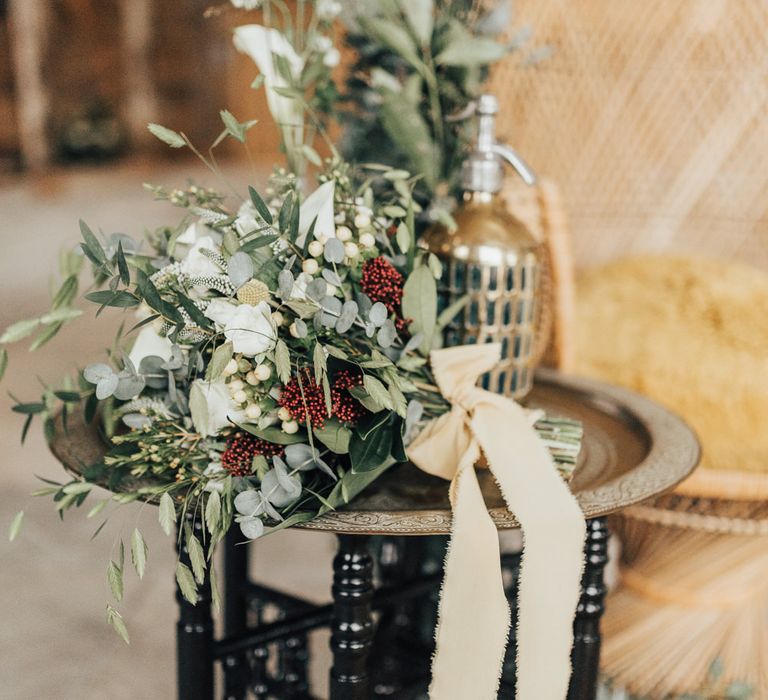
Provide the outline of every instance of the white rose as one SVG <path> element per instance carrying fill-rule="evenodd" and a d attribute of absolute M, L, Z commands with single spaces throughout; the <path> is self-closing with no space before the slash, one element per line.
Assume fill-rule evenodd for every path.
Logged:
<path fill-rule="evenodd" d="M 264 355 L 275 347 L 277 332 L 271 314 L 269 305 L 265 302 L 261 302 L 256 306 L 242 304 L 236 308 L 235 312 L 227 323 L 224 330 L 225 337 L 232 342 L 234 351 L 249 357 L 259 357 Z"/>
<path fill-rule="evenodd" d="M 296 241 L 297 245 L 303 246 L 305 238 L 314 221 L 316 220 L 313 234 L 316 239 L 335 237 L 334 195 L 335 191 L 335 182 L 332 180 L 319 186 L 315 191 L 311 193 L 301 205 L 300 210 L 299 236 Z"/>
<path fill-rule="evenodd" d="M 215 436 L 224 428 L 230 425 L 230 421 L 235 422 L 243 422 L 244 414 L 234 402 L 224 380 L 213 382 L 198 379 L 193 382 L 190 388 L 190 411 L 193 424 L 197 432 L 204 436 Z"/>
<path fill-rule="evenodd" d="M 237 308 L 236 304 L 230 302 L 223 299 L 213 299 L 209 304 L 205 310 L 204 315 L 214 321 L 217 326 L 217 330 L 222 330 L 233 316 Z"/>
<path fill-rule="evenodd" d="M 137 369 L 140 367 L 141 362 L 145 357 L 152 356 L 157 356 L 167 361 L 172 357 L 172 342 L 166 337 L 160 336 L 150 324 L 142 328 L 138 334 L 129 355 L 130 360 Z"/>
<path fill-rule="evenodd" d="M 332 48 L 326 52 L 323 58 L 323 63 L 326 67 L 333 68 L 337 66 L 340 62 L 340 53 L 337 48 Z"/>

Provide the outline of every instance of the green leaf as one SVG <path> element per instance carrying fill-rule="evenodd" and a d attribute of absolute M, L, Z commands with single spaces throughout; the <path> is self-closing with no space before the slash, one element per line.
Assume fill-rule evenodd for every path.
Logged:
<path fill-rule="evenodd" d="M 206 379 L 210 381 L 216 381 L 222 374 L 227 365 L 233 356 L 233 344 L 230 340 L 217 347 L 213 354 L 206 373 Z"/>
<path fill-rule="evenodd" d="M 282 339 L 277 341 L 275 349 L 275 364 L 277 373 L 280 380 L 285 384 L 289 382 L 291 377 L 290 354 L 288 347 Z"/>
<path fill-rule="evenodd" d="M 4 375 L 8 365 L 8 351 L 4 348 L 0 348 L 0 382 Z"/>
<path fill-rule="evenodd" d="M 161 526 L 166 535 L 170 536 L 173 530 L 174 525 L 176 521 L 176 511 L 173 499 L 169 493 L 165 492 L 160 498 L 158 515 Z"/>
<path fill-rule="evenodd" d="M 325 353 L 322 344 L 316 343 L 314 347 L 313 354 L 314 375 L 316 383 L 320 385 L 323 376 L 327 371 L 327 366 Z"/>
<path fill-rule="evenodd" d="M 112 560 L 109 561 L 107 573 L 108 581 L 113 596 L 119 603 L 123 597 L 123 575 L 122 568 Z"/>
<path fill-rule="evenodd" d="M 381 18 L 372 18 L 360 17 L 359 21 L 365 32 L 367 34 L 379 43 L 384 45 L 409 63 L 420 72 L 424 70 L 424 65 L 420 59 L 413 41 L 411 37 L 405 29 L 394 22 Z"/>
<path fill-rule="evenodd" d="M 63 322 L 59 322 L 46 326 L 42 332 L 36 337 L 29 347 L 30 352 L 38 349 L 51 340 L 56 335 L 63 325 Z"/>
<path fill-rule="evenodd" d="M 136 306 L 140 304 L 140 299 L 131 293 L 123 290 L 119 291 L 104 290 L 88 293 L 84 297 L 91 302 L 105 306 L 121 308 L 128 308 Z"/>
<path fill-rule="evenodd" d="M 322 428 L 315 428 L 313 432 L 319 441 L 330 450 L 336 454 L 347 454 L 349 451 L 349 445 L 352 434 L 351 430 L 334 419 L 331 419 L 326 421 Z"/>
<path fill-rule="evenodd" d="M 374 400 L 362 386 L 353 386 L 348 389 L 349 393 L 369 411 L 373 413 L 378 413 L 384 411 L 385 406 Z"/>
<path fill-rule="evenodd" d="M 21 320 L 16 322 L 7 328 L 0 338 L 0 343 L 12 343 L 31 335 L 40 324 L 40 318 Z"/>
<path fill-rule="evenodd" d="M 380 412 L 365 416 L 361 418 L 354 431 L 364 440 L 366 440 L 370 434 L 386 422 L 390 417 L 388 413 L 382 411 Z"/>
<path fill-rule="evenodd" d="M 307 144 L 302 144 L 301 150 L 306 159 L 316 166 L 320 167 L 322 164 L 322 160 L 316 150 Z"/>
<path fill-rule="evenodd" d="M 258 193 L 253 187 L 249 186 L 248 188 L 251 200 L 253 202 L 254 206 L 264 221 L 271 225 L 273 222 L 273 217 L 267 205 Z"/>
<path fill-rule="evenodd" d="M 328 354 L 338 359 L 343 360 L 348 360 L 348 356 L 346 352 L 334 346 L 330 345 L 326 345 L 325 348 L 327 350 Z"/>
<path fill-rule="evenodd" d="M 287 445 L 294 444 L 306 441 L 306 436 L 299 433 L 289 434 L 284 432 L 279 428 L 271 426 L 261 429 L 254 425 L 246 424 L 238 424 L 238 427 L 255 436 L 274 444 L 283 445 Z"/>
<path fill-rule="evenodd" d="M 388 460 L 375 469 L 361 473 L 357 473 L 353 471 L 348 472 L 342 476 L 326 499 L 335 509 L 347 503 L 358 495 L 369 485 L 394 464 L 394 460 Z M 320 516 L 329 509 L 324 508 L 319 511 Z"/>
<path fill-rule="evenodd" d="M 20 403 L 12 406 L 12 411 L 25 415 L 33 415 L 44 412 L 46 407 L 44 403 L 34 402 L 36 403 Z"/>
<path fill-rule="evenodd" d="M 86 223 L 82 219 L 79 222 L 80 229 L 87 249 L 100 265 L 104 263 L 108 260 L 101 244 Z"/>
<path fill-rule="evenodd" d="M 148 548 L 146 543 L 140 531 L 136 528 L 132 533 L 131 542 L 131 556 L 133 565 L 139 578 L 143 578 L 146 568 Z"/>
<path fill-rule="evenodd" d="M 240 246 L 240 251 L 249 253 L 270 244 L 280 237 L 276 234 L 269 234 L 247 241 Z"/>
<path fill-rule="evenodd" d="M 118 611 L 108 604 L 107 607 L 107 621 L 119 635 L 126 644 L 130 644 L 128 632 L 122 617 Z"/>
<path fill-rule="evenodd" d="M 148 126 L 149 131 L 156 137 L 173 148 L 180 148 L 185 146 L 186 142 L 180 134 L 170 129 L 155 123 L 150 123 Z"/>
<path fill-rule="evenodd" d="M 363 379 L 363 387 L 372 399 L 378 404 L 392 411 L 394 406 L 390 395 L 383 383 L 378 379 L 372 375 L 366 374 Z"/>
<path fill-rule="evenodd" d="M 93 486 L 91 483 L 82 481 L 77 481 L 67 485 L 63 487 L 62 491 L 66 494 L 77 494 L 88 493 L 92 490 Z"/>
<path fill-rule="evenodd" d="M 469 295 L 464 295 L 443 310 L 437 318 L 437 329 L 441 330 L 447 326 L 468 303 L 470 298 Z"/>
<path fill-rule="evenodd" d="M 55 309 L 59 307 L 68 305 L 74 298 L 77 291 L 78 283 L 78 279 L 76 275 L 72 275 L 67 277 L 53 299 L 52 306 Z"/>
<path fill-rule="evenodd" d="M 221 498 L 219 492 L 214 490 L 209 493 L 205 503 L 205 522 L 211 535 L 215 536 L 220 526 L 221 514 Z"/>
<path fill-rule="evenodd" d="M 422 174 L 427 185 L 432 189 L 436 185 L 441 166 L 442 155 L 437 149 L 428 126 L 419 107 L 405 101 L 397 94 L 388 92 L 383 95 L 380 110 L 382 126 L 392 141 L 398 145 L 398 149 L 409 161 L 410 169 Z"/>
<path fill-rule="evenodd" d="M 109 503 L 111 499 L 108 498 L 101 501 L 92 507 L 88 513 L 86 517 L 90 519 L 94 517 L 100 513 Z"/>
<path fill-rule="evenodd" d="M 425 45 L 429 44 L 432 37 L 434 18 L 434 7 L 433 0 L 401 0 L 400 5 L 405 15 L 409 25 L 420 43 Z"/>
<path fill-rule="evenodd" d="M 245 144 L 245 138 L 246 130 L 244 126 L 240 124 L 236 118 L 227 110 L 220 111 L 220 116 L 228 134 L 240 142 Z"/>
<path fill-rule="evenodd" d="M 204 551 L 202 545 L 195 535 L 188 531 L 187 534 L 187 549 L 195 579 L 201 586 L 205 577 L 206 564 Z"/>
<path fill-rule="evenodd" d="M 178 586 L 184 598 L 192 605 L 196 605 L 199 598 L 197 587 L 193 574 L 187 566 L 181 562 L 178 562 L 175 575 Z"/>
<path fill-rule="evenodd" d="M 354 430 L 350 443 L 349 452 L 352 470 L 357 473 L 371 471 L 383 465 L 390 457 L 390 450 L 392 445 L 393 433 L 392 422 L 388 421 L 372 431 L 365 440 Z"/>
<path fill-rule="evenodd" d="M 434 277 L 428 267 L 422 265 L 413 270 L 406 281 L 403 292 L 402 308 L 403 316 L 412 319 L 410 330 L 414 335 L 419 332 L 423 333 L 424 339 L 419 349 L 423 355 L 427 355 L 431 347 L 431 343 L 436 325 L 437 289 Z"/>
<path fill-rule="evenodd" d="M 461 66 L 465 67 L 480 66 L 492 63 L 502 58 L 507 52 L 506 46 L 489 39 L 474 37 L 463 34 L 454 37 L 449 44 L 435 59 L 439 65 L 452 66 Z"/>
<path fill-rule="evenodd" d="M 130 273 L 125 256 L 122 246 L 122 241 L 119 241 L 116 257 L 119 275 L 123 285 L 128 286 L 130 283 Z"/>
<path fill-rule="evenodd" d="M 410 247 L 411 241 L 411 235 L 407 226 L 403 221 L 397 226 L 396 237 L 396 241 L 402 253 L 407 253 Z"/>
<path fill-rule="evenodd" d="M 57 308 L 39 318 L 42 324 L 58 323 L 68 321 L 77 318 L 83 314 L 82 309 L 68 308 Z"/>
<path fill-rule="evenodd" d="M 23 510 L 17 513 L 14 517 L 11 523 L 9 530 L 9 541 L 13 542 L 16 538 L 20 532 L 23 524 L 24 515 L 25 515 Z"/>

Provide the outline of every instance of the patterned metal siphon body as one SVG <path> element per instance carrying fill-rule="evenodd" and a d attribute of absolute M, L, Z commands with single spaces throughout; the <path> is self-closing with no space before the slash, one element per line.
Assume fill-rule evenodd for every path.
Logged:
<path fill-rule="evenodd" d="M 424 237 L 424 243 L 443 262 L 443 274 L 438 289 L 440 311 L 466 295 L 470 298 L 463 309 L 445 329 L 444 345 L 498 342 L 502 344 L 502 361 L 483 378 L 483 388 L 519 399 L 530 391 L 533 379 L 533 362 L 540 270 L 539 246 L 525 226 L 508 212 L 502 200 L 497 196 L 482 192 L 466 194 L 464 205 L 455 216 L 457 229 L 453 232 L 441 226 L 432 228 Z"/>

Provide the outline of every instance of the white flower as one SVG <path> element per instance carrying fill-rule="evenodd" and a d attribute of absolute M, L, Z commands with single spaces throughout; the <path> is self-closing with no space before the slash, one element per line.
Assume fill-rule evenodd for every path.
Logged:
<path fill-rule="evenodd" d="M 340 62 L 340 53 L 337 48 L 333 48 L 328 50 L 323 57 L 323 63 L 326 67 L 333 68 L 337 66 Z"/>
<path fill-rule="evenodd" d="M 316 222 L 313 234 L 316 239 L 329 238 L 335 237 L 334 204 L 334 198 L 335 184 L 333 180 L 320 185 L 302 204 L 300 210 L 299 236 L 296 243 L 302 247 L 306 236 L 315 218 Z"/>
<path fill-rule="evenodd" d="M 141 362 L 145 357 L 152 356 L 157 356 L 166 361 L 171 358 L 173 345 L 167 337 L 160 336 L 150 324 L 142 328 L 138 334 L 129 355 L 130 360 L 137 369 L 140 367 Z"/>
<path fill-rule="evenodd" d="M 188 253 L 181 263 L 181 270 L 185 273 L 191 276 L 205 276 L 218 275 L 222 272 L 218 265 L 200 251 L 204 249 L 219 253 L 219 246 L 212 236 L 206 235 L 197 239 Z"/>
<path fill-rule="evenodd" d="M 317 0 L 316 11 L 317 16 L 320 20 L 327 21 L 331 21 L 339 15 L 342 9 L 341 3 L 337 0 Z"/>
<path fill-rule="evenodd" d="M 316 51 L 321 53 L 325 53 L 329 51 L 333 47 L 333 43 L 329 36 L 318 35 L 314 40 L 313 45 Z"/>
<path fill-rule="evenodd" d="M 298 82 L 302 72 L 304 61 L 296 52 L 287 37 L 278 30 L 254 24 L 237 27 L 234 33 L 234 44 L 239 51 L 248 55 L 257 65 L 259 70 L 264 77 L 264 81 L 269 109 L 275 121 L 281 128 L 287 151 L 292 152 L 303 144 L 303 126 L 302 107 L 299 101 L 279 95 L 273 88 L 289 87 L 288 83 L 275 67 L 274 55 L 284 58 L 292 77 Z"/>
<path fill-rule="evenodd" d="M 246 236 L 260 228 L 263 224 L 260 220 L 256 209 L 251 201 L 245 201 L 239 208 L 237 217 L 234 224 L 236 230 L 241 237 Z"/>
<path fill-rule="evenodd" d="M 261 357 L 274 348 L 277 337 L 276 327 L 272 318 L 269 305 L 264 301 L 255 306 L 247 304 L 236 305 L 220 299 L 215 299 L 210 303 L 205 312 L 206 316 L 214 321 L 219 329 L 224 331 L 225 337 L 232 342 L 234 351 L 249 357 Z"/>
<path fill-rule="evenodd" d="M 190 410 L 192 421 L 196 431 L 203 436 L 215 436 L 232 422 L 244 422 L 244 415 L 232 398 L 224 380 L 209 382 L 199 378 L 193 382 L 190 388 Z"/>
<path fill-rule="evenodd" d="M 259 8 L 262 0 L 230 0 L 231 4 L 235 7 L 241 9 L 249 10 L 253 10 Z"/>

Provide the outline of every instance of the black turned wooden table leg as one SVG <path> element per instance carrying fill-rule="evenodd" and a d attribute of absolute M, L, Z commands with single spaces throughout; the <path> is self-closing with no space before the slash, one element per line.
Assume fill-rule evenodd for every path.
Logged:
<path fill-rule="evenodd" d="M 223 583 L 224 621 L 224 634 L 228 636 L 242 633 L 247 629 L 248 605 L 246 590 L 248 575 L 249 545 L 242 543 L 242 538 L 236 528 L 231 528 L 224 539 L 224 579 Z M 223 658 L 224 678 L 224 700 L 242 700 L 246 697 L 248 678 L 248 667 L 245 655 L 234 655 Z"/>
<path fill-rule="evenodd" d="M 373 592 L 373 563 L 368 547 L 368 537 L 341 535 L 338 538 L 339 548 L 333 564 L 334 574 L 332 591 L 334 606 L 333 620 L 331 626 L 331 647 L 333 654 L 333 663 L 330 674 L 330 700 L 368 700 L 370 692 L 370 681 L 368 664 L 373 634 L 371 607 Z"/>
<path fill-rule="evenodd" d="M 186 601 L 177 586 L 176 596 L 179 607 L 179 619 L 177 623 L 177 670 L 178 696 L 179 700 L 214 700 L 213 649 L 213 620 L 211 614 L 211 584 L 207 573 L 205 579 L 198 589 L 198 600 L 196 606 Z M 177 546 L 181 562 L 192 568 L 182 532 L 185 523 L 189 525 L 199 540 L 203 541 L 202 524 L 199 519 L 195 520 L 192 513 L 188 513 L 180 523 L 180 533 L 177 541 L 181 543 Z"/>
<path fill-rule="evenodd" d="M 587 520 L 587 532 L 585 548 L 586 563 L 582 581 L 582 590 L 574 625 L 574 647 L 572 656 L 574 670 L 567 700 L 592 700 L 596 697 L 601 643 L 600 622 L 603 613 L 606 588 L 604 581 L 604 571 L 608 558 L 608 548 L 609 534 L 606 517 Z"/>

